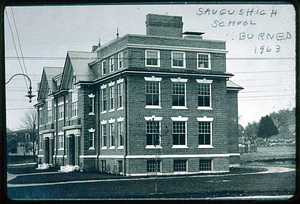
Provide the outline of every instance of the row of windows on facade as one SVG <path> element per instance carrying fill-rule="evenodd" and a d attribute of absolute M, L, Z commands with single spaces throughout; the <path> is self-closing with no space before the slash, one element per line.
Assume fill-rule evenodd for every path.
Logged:
<path fill-rule="evenodd" d="M 161 131 L 161 121 L 146 121 L 146 134 L 145 132 L 146 138 L 146 146 L 161 146 L 161 140 L 162 136 Z M 187 121 L 173 121 L 172 131 L 173 141 L 173 145 L 187 145 Z M 198 123 L 198 145 L 212 145 L 212 121 L 202 121 Z M 101 128 L 102 144 L 102 148 L 108 146 L 108 132 L 109 136 L 110 147 L 115 147 L 115 126 L 112 122 L 109 125 L 109 130 L 107 133 L 107 125 L 102 123 Z M 123 135 L 122 131 L 125 129 L 121 126 L 122 124 L 123 123 L 118 124 L 118 136 L 118 140 L 122 142 L 123 145 Z"/>
<path fill-rule="evenodd" d="M 158 172 L 161 173 L 162 171 L 162 162 L 161 160 L 157 160 L 149 159 L 151 160 L 147 160 L 147 172 L 150 173 Z M 186 160 L 182 160 L 174 159 L 173 162 L 173 171 L 176 172 L 187 172 L 188 165 L 188 161 Z M 211 159 L 206 159 L 202 158 L 204 159 L 199 159 L 199 171 L 212 171 L 212 164 L 213 160 Z M 106 164 L 106 160 L 101 160 L 101 170 L 104 171 L 111 171 L 111 166 Z M 118 171 L 119 173 L 123 172 L 123 163 L 122 161 L 118 161 Z M 112 168 L 116 171 L 116 167 L 115 164 Z"/>
<path fill-rule="evenodd" d="M 102 148 L 107 148 L 108 144 L 108 136 L 107 132 L 109 133 L 109 147 L 113 149 L 116 145 L 119 147 L 123 147 L 124 143 L 124 121 L 117 122 L 117 134 L 116 131 L 116 123 L 109 123 L 108 130 L 107 129 L 107 124 L 102 124 L 101 127 L 102 144 Z M 161 146 L 161 136 L 162 138 L 161 129 L 161 121 L 146 121 L 146 146 Z M 187 121 L 173 121 L 172 131 L 173 141 L 173 145 L 187 145 Z M 202 121 L 198 123 L 198 145 L 212 145 L 212 121 Z M 89 133 L 89 148 L 95 148 L 95 130 L 90 128 Z M 59 137 L 59 142 L 58 146 L 59 150 L 64 148 L 64 135 L 60 133 Z M 40 143 L 40 149 L 42 149 L 42 144 Z M 42 143 L 42 138 L 40 138 L 40 142 Z M 117 135 L 117 141 L 116 138 L 116 133 Z"/>
<path fill-rule="evenodd" d="M 186 172 L 188 167 L 188 161 L 186 160 L 178 160 L 174 159 L 173 162 L 173 171 L 176 172 Z M 161 168 L 162 162 L 161 160 L 148 160 L 147 163 L 147 172 L 161 172 Z M 199 162 L 199 171 L 212 171 L 212 159 L 200 159 Z"/>
<path fill-rule="evenodd" d="M 160 81 L 145 81 L 145 87 L 146 107 L 161 107 L 161 93 L 160 89 L 161 89 Z M 186 84 L 187 80 L 184 80 L 184 82 L 172 82 L 172 106 L 177 107 L 186 107 Z M 198 96 L 198 108 L 211 108 L 211 86 L 212 80 L 208 80 L 209 83 L 198 83 L 198 88 L 197 92 Z M 110 103 L 109 109 L 113 111 L 115 106 L 114 102 L 115 92 L 114 86 L 109 86 L 109 95 L 107 92 L 107 88 L 103 88 L 101 93 L 102 105 L 101 111 L 103 112 L 107 111 L 108 107 L 108 96 L 109 98 L 109 105 Z M 121 108 L 123 104 L 123 84 L 118 84 L 117 90 L 118 94 L 118 100 L 117 102 L 118 108 Z M 91 99 L 90 107 L 91 105 L 91 110 L 93 110 L 93 102 Z M 157 77 L 153 80 L 160 80 L 162 79 Z"/>
<path fill-rule="evenodd" d="M 122 69 L 124 67 L 123 58 L 123 52 L 122 52 L 118 54 L 118 63 L 116 68 L 115 65 L 115 59 L 114 57 L 110 57 L 109 60 L 107 60 L 106 59 L 102 61 L 101 65 L 102 69 L 102 75 L 104 75 L 108 74 L 108 66 L 109 66 L 109 67 L 110 73 L 116 71 L 118 69 Z M 109 61 L 109 65 L 108 64 L 108 62 L 106 61 Z"/>
<path fill-rule="evenodd" d="M 110 106 L 110 110 L 114 110 L 115 109 L 115 105 L 117 105 L 117 109 L 121 109 L 123 108 L 124 88 L 124 83 L 121 83 L 117 84 L 117 99 L 115 103 L 115 86 L 109 86 Z M 72 104 L 71 117 L 75 117 L 78 116 L 78 95 L 77 91 L 72 91 Z M 65 107 L 63 102 L 59 103 L 58 108 L 58 120 L 60 120 L 64 118 L 64 113 L 66 118 L 68 118 L 68 101 L 66 101 L 66 105 Z M 88 94 L 89 100 L 89 113 L 93 115 L 95 112 L 95 95 L 91 94 L 89 96 Z M 102 111 L 106 111 L 108 109 L 107 96 L 107 90 L 103 88 L 102 93 Z M 52 100 L 51 97 L 48 101 L 48 123 L 52 122 Z M 40 119 L 40 124 L 43 124 L 43 115 L 41 110 Z M 54 106 L 54 120 L 56 120 L 56 106 Z M 66 110 L 64 110 L 65 108 L 66 106 Z"/>
<path fill-rule="evenodd" d="M 154 67 L 160 67 L 160 51 L 158 50 L 146 50 L 145 53 L 145 66 Z M 186 61 L 185 52 L 177 52 L 173 51 L 172 53 L 171 51 L 171 63 L 173 68 L 185 68 L 186 66 Z M 206 53 L 197 53 L 197 68 L 200 69 L 210 69 L 210 54 Z M 108 72 L 108 67 L 110 67 L 110 72 L 111 72 L 115 71 L 115 62 L 114 57 L 110 57 L 108 61 L 106 59 L 102 61 L 102 75 L 106 75 Z M 118 56 L 118 66 L 117 70 L 123 68 L 123 53 L 119 53 Z"/>

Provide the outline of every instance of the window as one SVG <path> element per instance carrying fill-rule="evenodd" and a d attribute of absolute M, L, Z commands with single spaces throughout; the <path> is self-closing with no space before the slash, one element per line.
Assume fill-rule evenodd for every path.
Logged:
<path fill-rule="evenodd" d="M 73 76 L 72 83 L 72 88 L 74 91 L 77 87 L 78 86 L 74 84 L 76 84 L 76 76 Z"/>
<path fill-rule="evenodd" d="M 107 97 L 106 88 L 102 89 L 102 112 L 107 110 Z"/>
<path fill-rule="evenodd" d="M 56 119 L 57 115 L 57 108 L 55 103 L 54 105 L 54 121 L 56 121 L 57 117 Z"/>
<path fill-rule="evenodd" d="M 94 148 L 94 142 L 95 136 L 94 138 L 95 129 L 91 128 L 90 130 L 89 128 L 89 146 L 90 148 Z"/>
<path fill-rule="evenodd" d="M 41 133 L 39 136 L 39 149 L 42 150 L 42 146 L 43 140 L 42 142 L 43 138 Z"/>
<path fill-rule="evenodd" d="M 208 54 L 202 54 L 198 53 L 197 56 L 197 68 L 200 69 L 210 69 L 210 55 Z"/>
<path fill-rule="evenodd" d="M 146 81 L 146 86 L 145 90 L 146 94 L 146 105 L 155 106 L 159 106 L 159 97 L 160 83 L 158 82 L 154 82 Z"/>
<path fill-rule="evenodd" d="M 118 54 L 118 69 L 124 68 L 123 67 L 123 52 L 122 52 Z"/>
<path fill-rule="evenodd" d="M 59 149 L 63 149 L 64 147 L 64 136 L 65 135 L 61 134 L 59 136 Z"/>
<path fill-rule="evenodd" d="M 123 162 L 122 161 L 118 161 L 118 173 L 122 173 L 123 171 Z"/>
<path fill-rule="evenodd" d="M 74 117 L 78 116 L 78 90 L 76 90 L 72 92 L 72 117 Z"/>
<path fill-rule="evenodd" d="M 186 122 L 184 121 L 173 121 L 173 145 L 186 145 Z"/>
<path fill-rule="evenodd" d="M 65 109 L 66 107 L 65 114 L 66 118 L 68 118 L 68 109 L 69 111 L 68 106 L 68 101 L 66 101 Z"/>
<path fill-rule="evenodd" d="M 211 145 L 211 122 L 210 122 L 203 121 L 199 122 L 199 131 L 198 135 L 199 141 L 199 145 Z"/>
<path fill-rule="evenodd" d="M 115 96 L 114 86 L 110 86 L 112 87 L 109 87 L 110 97 L 110 110 L 113 110 L 114 108 L 114 94 Z"/>
<path fill-rule="evenodd" d="M 64 104 L 63 103 L 58 106 L 59 115 L 57 116 L 59 116 L 58 119 L 63 119 L 64 117 Z M 76 103 L 77 105 L 77 102 Z M 77 116 L 77 113 L 76 114 Z"/>
<path fill-rule="evenodd" d="M 145 59 L 146 57 L 146 66 L 152 66 L 156 67 L 160 66 L 159 55 L 159 51 L 150 50 L 146 50 L 145 55 L 146 55 Z"/>
<path fill-rule="evenodd" d="M 72 102 L 72 117 L 76 117 L 78 114 L 78 102 L 76 101 L 77 102 Z"/>
<path fill-rule="evenodd" d="M 174 82 L 172 84 L 172 106 L 183 106 L 184 108 L 185 104 L 185 89 L 186 83 Z"/>
<path fill-rule="evenodd" d="M 107 62 L 108 61 L 104 60 L 102 62 L 102 76 L 106 75 L 107 73 Z"/>
<path fill-rule="evenodd" d="M 148 160 L 147 163 L 147 172 L 159 172 L 161 171 L 161 167 L 160 166 L 161 161 L 153 160 Z"/>
<path fill-rule="evenodd" d="M 40 115 L 40 125 L 44 124 L 43 123 L 43 110 L 42 107 L 39 111 Z"/>
<path fill-rule="evenodd" d="M 49 99 L 48 102 L 48 121 L 49 123 L 52 122 L 52 99 Z"/>
<path fill-rule="evenodd" d="M 161 141 L 160 134 L 160 125 L 161 125 L 159 121 L 146 121 L 146 137 L 147 141 L 146 144 L 149 145 L 154 145 L 152 146 L 160 145 L 160 139 Z"/>
<path fill-rule="evenodd" d="M 95 95 L 91 94 L 89 96 L 88 94 L 89 100 L 89 112 L 90 114 L 94 114 L 94 110 L 95 112 L 94 107 L 94 99 Z"/>
<path fill-rule="evenodd" d="M 102 147 L 106 147 L 107 145 L 107 137 L 106 124 L 103 124 L 102 127 Z"/>
<path fill-rule="evenodd" d="M 211 107 L 210 95 L 211 89 L 211 84 L 205 83 L 199 83 L 198 86 L 198 107 Z"/>
<path fill-rule="evenodd" d="M 199 171 L 211 171 L 212 169 L 212 160 L 210 159 L 200 159 L 199 162 Z"/>
<path fill-rule="evenodd" d="M 172 67 L 179 68 L 185 68 L 185 53 L 183 52 L 172 52 Z"/>
<path fill-rule="evenodd" d="M 113 72 L 114 70 L 114 57 L 111 57 L 110 60 L 110 72 Z"/>
<path fill-rule="evenodd" d="M 118 99 L 118 108 L 122 108 L 123 106 L 123 91 L 124 87 L 123 83 L 119 83 L 121 84 L 117 84 Z"/>
<path fill-rule="evenodd" d="M 110 147 L 114 147 L 115 145 L 115 124 L 114 123 L 110 123 L 109 125 L 110 131 Z"/>
<path fill-rule="evenodd" d="M 174 160 L 174 171 L 187 171 L 187 160 Z"/>
<path fill-rule="evenodd" d="M 119 147 L 124 146 L 124 122 L 118 122 L 118 145 Z"/>

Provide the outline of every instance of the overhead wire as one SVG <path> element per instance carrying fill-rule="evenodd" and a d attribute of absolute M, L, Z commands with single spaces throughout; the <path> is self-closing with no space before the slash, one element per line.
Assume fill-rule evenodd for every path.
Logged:
<path fill-rule="evenodd" d="M 7 16 L 7 20 L 9 25 L 12 37 L 14 46 L 16 53 L 20 66 L 22 73 L 25 74 L 23 70 L 23 69 L 19 56 L 16 45 L 14 38 L 15 38 L 13 34 L 13 32 L 9 19 L 7 12 L 7 10 L 5 10 L 6 16 Z M 24 75 L 24 80 L 27 88 L 28 90 L 28 86 L 27 81 Z"/>
<path fill-rule="evenodd" d="M 11 6 L 11 10 L 14 24 L 16 32 L 19 45 L 20 49 L 20 51 L 22 58 L 23 63 L 25 72 L 28 77 L 28 74 L 24 59 L 23 55 L 22 48 L 19 36 L 18 31 L 16 24 L 16 22 L 14 16 L 13 9 Z"/>

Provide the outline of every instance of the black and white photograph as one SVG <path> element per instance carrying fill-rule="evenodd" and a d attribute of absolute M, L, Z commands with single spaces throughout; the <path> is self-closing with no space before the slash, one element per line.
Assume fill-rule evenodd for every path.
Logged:
<path fill-rule="evenodd" d="M 3 12 L 4 20 L 6 140 L 6 197 L 13 201 L 82 200 L 292 200 L 296 192 L 296 8 L 289 2 L 273 3 L 198 3 L 124 4 L 6 5 Z"/>

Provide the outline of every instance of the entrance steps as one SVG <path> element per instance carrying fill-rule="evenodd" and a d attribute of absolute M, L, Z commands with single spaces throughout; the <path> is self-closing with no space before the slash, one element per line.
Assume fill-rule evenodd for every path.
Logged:
<path fill-rule="evenodd" d="M 60 166 L 60 170 L 58 171 L 63 172 L 72 172 L 76 170 L 79 170 L 79 166 L 67 165 L 65 166 Z"/>
<path fill-rule="evenodd" d="M 50 165 L 48 164 L 43 164 L 45 163 L 41 164 L 38 164 L 38 167 L 35 169 L 39 170 L 43 170 L 51 168 L 50 167 Z"/>

